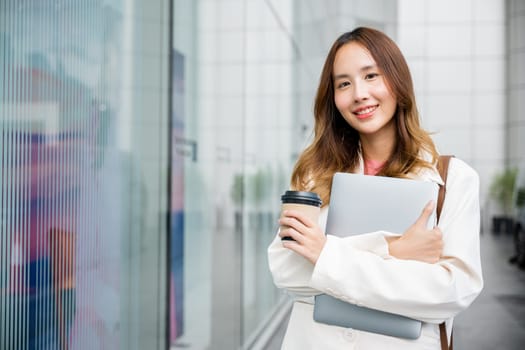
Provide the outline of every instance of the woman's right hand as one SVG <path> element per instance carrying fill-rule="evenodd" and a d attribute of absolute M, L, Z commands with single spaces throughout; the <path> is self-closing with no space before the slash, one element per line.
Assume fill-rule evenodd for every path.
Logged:
<path fill-rule="evenodd" d="M 427 222 L 433 211 L 435 205 L 434 201 L 430 201 L 424 208 L 420 216 L 412 226 L 400 237 L 387 237 L 390 255 L 399 259 L 414 260 L 430 263 L 434 263 L 438 262 L 442 254 L 443 246 L 442 232 L 437 226 L 430 230 L 427 229 Z"/>

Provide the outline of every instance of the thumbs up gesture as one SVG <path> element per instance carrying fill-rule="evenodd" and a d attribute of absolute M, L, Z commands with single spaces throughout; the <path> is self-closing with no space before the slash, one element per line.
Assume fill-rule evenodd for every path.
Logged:
<path fill-rule="evenodd" d="M 409 227 L 402 236 L 398 237 L 388 238 L 389 254 L 399 259 L 416 260 L 429 263 L 436 263 L 441 257 L 443 246 L 442 232 L 437 226 L 430 230 L 427 229 L 427 224 L 435 205 L 434 201 L 430 201 L 424 208 L 420 216 L 413 225 Z"/>

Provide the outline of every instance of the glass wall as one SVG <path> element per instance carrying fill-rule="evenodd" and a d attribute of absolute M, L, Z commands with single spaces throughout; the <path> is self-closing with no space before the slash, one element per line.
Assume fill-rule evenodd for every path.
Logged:
<path fill-rule="evenodd" d="M 173 135 L 172 142 L 175 154 L 183 154 L 183 253 L 172 252 L 173 270 L 177 271 L 177 264 L 182 264 L 183 286 L 177 303 L 178 287 L 173 285 L 171 295 L 182 310 L 182 317 L 172 312 L 171 344 L 175 347 L 227 349 L 249 348 L 259 340 L 285 298 L 273 285 L 268 268 L 266 249 L 276 233 L 280 195 L 288 186 L 288 179 L 293 158 L 293 104 L 292 79 L 293 41 L 290 35 L 292 1 L 270 2 L 249 0 L 213 1 L 176 0 L 173 9 L 173 50 L 174 89 L 179 91 L 174 99 L 173 124 L 180 128 L 181 135 Z"/>
<path fill-rule="evenodd" d="M 167 80 L 167 20 L 160 23 L 147 20 L 149 11 L 163 13 L 160 1 L 148 2 L 148 7 L 142 7 L 143 1 L 106 0 L 34 1 L 2 0 L 0 4 L 0 342 L 0 349 L 146 349 L 163 348 L 165 341 L 166 278 L 165 259 L 167 192 Z"/>
<path fill-rule="evenodd" d="M 298 130 L 294 122 L 292 67 L 295 46 L 291 36 L 292 2 L 156 0 L 145 3 L 131 0 L 7 1 L 0 2 L 0 146 L 0 204 L 0 349 L 160 349 L 174 347 L 231 349 L 255 345 L 286 299 L 273 285 L 267 266 L 266 249 L 276 231 L 280 195 L 287 187 Z"/>

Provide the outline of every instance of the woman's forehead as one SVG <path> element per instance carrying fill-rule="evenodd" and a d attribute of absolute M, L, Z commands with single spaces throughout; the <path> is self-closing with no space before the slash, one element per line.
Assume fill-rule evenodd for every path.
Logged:
<path fill-rule="evenodd" d="M 371 68 L 377 68 L 377 64 L 369 51 L 365 47 L 358 43 L 354 42 L 350 42 L 345 44 L 338 49 L 335 56 L 333 67 L 333 75 L 336 76 L 344 73 L 348 70 L 352 70 L 356 73 L 359 71 L 369 70 Z"/>

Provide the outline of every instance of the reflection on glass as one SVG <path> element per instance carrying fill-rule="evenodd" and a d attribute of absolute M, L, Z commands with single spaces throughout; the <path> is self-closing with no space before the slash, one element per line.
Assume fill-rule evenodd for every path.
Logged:
<path fill-rule="evenodd" d="M 280 194 L 288 188 L 288 176 L 292 161 L 294 96 L 292 90 L 293 45 L 280 23 L 290 28 L 292 1 L 281 1 L 276 9 L 268 2 L 239 0 L 225 4 L 213 1 L 178 0 L 173 3 L 173 49 L 184 56 L 184 97 L 172 100 L 174 108 L 177 104 L 184 105 L 184 139 L 197 141 L 198 147 L 196 159 L 184 157 L 184 250 L 183 254 L 184 286 L 183 310 L 184 332 L 173 342 L 177 346 L 198 349 L 210 347 L 219 349 L 249 347 L 271 322 L 271 317 L 284 296 L 274 287 L 268 268 L 266 249 L 276 233 Z"/>
<path fill-rule="evenodd" d="M 117 349 L 129 341 L 130 321 L 123 322 L 121 315 L 128 315 L 128 303 L 138 291 L 131 288 L 126 259 L 130 236 L 131 207 L 139 205 L 129 202 L 138 197 L 130 192 L 129 184 L 137 181 L 130 169 L 130 155 L 117 147 L 117 130 L 131 127 L 122 123 L 119 114 L 122 71 L 118 68 L 125 58 L 122 54 L 123 11 L 131 2 L 117 0 L 109 1 L 28 1 L 6 0 L 0 4 L 0 307 L 0 349 Z M 131 189 L 139 193 L 141 187 Z"/>
<path fill-rule="evenodd" d="M 195 155 L 192 147 L 187 154 L 188 143 L 184 138 L 184 88 L 185 84 L 184 71 L 184 56 L 175 49 L 172 53 L 172 113 L 171 140 L 172 144 L 171 159 L 171 186 L 170 239 L 170 279 L 169 283 L 170 321 L 170 344 L 175 345 L 176 340 L 184 331 L 183 307 L 184 303 L 184 275 L 183 270 L 184 248 L 184 155 L 189 155 L 194 159 Z"/>

